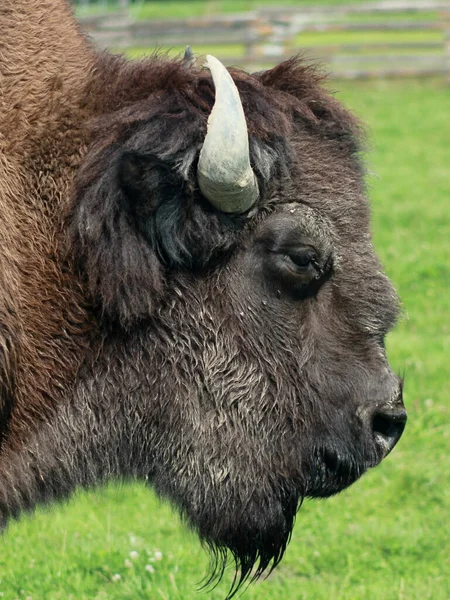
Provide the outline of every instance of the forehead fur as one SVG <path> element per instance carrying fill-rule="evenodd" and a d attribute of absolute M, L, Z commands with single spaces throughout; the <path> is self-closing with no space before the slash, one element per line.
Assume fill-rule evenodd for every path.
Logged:
<path fill-rule="evenodd" d="M 103 88 L 101 109 L 97 113 L 105 115 L 94 124 L 94 132 L 109 130 L 111 135 L 109 142 L 115 141 L 122 142 L 138 124 L 157 118 L 170 125 L 183 122 L 183 135 L 180 144 L 188 145 L 204 139 L 207 119 L 214 103 L 215 91 L 210 72 L 206 69 L 190 69 L 180 60 L 171 61 L 160 55 L 141 61 L 128 62 L 120 57 L 107 57 L 108 68 L 102 70 L 102 76 L 94 85 Z M 289 137 L 296 127 L 306 127 L 320 137 L 338 140 L 351 154 L 358 151 L 362 137 L 360 123 L 323 87 L 324 75 L 315 67 L 307 63 L 300 57 L 295 57 L 266 72 L 250 74 L 236 68 L 231 68 L 230 72 L 239 90 L 247 120 L 249 134 L 264 142 L 280 136 Z M 192 121 L 192 128 L 186 129 L 186 121 Z M 118 105 L 125 107 L 118 111 L 114 110 Z M 87 92 L 92 98 L 92 89 Z M 108 92 L 105 99 L 105 88 Z"/>

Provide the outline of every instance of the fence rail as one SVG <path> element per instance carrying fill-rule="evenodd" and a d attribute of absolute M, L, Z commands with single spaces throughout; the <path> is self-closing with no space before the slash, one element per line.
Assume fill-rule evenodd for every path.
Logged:
<path fill-rule="evenodd" d="M 202 18 L 144 21 L 132 19 L 128 11 L 91 16 L 79 20 L 100 47 L 122 51 L 132 48 L 180 48 L 188 44 L 201 53 L 208 52 L 212 45 L 218 57 L 226 64 L 238 64 L 250 69 L 269 67 L 299 52 L 311 58 L 318 58 L 335 76 L 347 78 L 364 77 L 417 76 L 447 74 L 450 83 L 450 1 L 421 0 L 416 2 L 400 0 L 385 0 L 381 2 L 331 7 L 325 9 L 305 6 L 270 9 L 266 8 L 255 12 Z M 330 39 L 337 36 L 339 41 L 330 43 Z"/>

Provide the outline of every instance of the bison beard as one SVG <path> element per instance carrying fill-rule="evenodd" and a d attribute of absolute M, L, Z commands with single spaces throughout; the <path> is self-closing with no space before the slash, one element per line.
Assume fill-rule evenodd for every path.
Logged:
<path fill-rule="evenodd" d="M 279 564 L 289 540 L 298 506 L 305 497 L 324 497 L 339 492 L 384 458 L 400 438 L 405 422 L 400 382 L 388 366 L 383 339 L 396 320 L 397 298 L 372 249 L 361 158 L 362 136 L 359 124 L 321 85 L 321 76 L 297 58 L 254 76 L 233 69 L 230 91 L 241 119 L 237 138 L 249 152 L 240 163 L 224 141 L 223 162 L 249 175 L 251 190 L 235 212 L 234 185 L 209 177 L 218 159 L 202 153 L 207 135 L 212 151 L 223 113 L 208 120 L 229 77 L 216 61 L 209 59 L 215 82 L 208 70 L 158 56 L 137 63 L 96 51 L 79 32 L 64 1 L 17 0 L 0 8 L 3 47 L 0 65 L 9 75 L 2 84 L 0 166 L 0 503 L 1 524 L 40 504 L 68 497 L 77 486 L 91 487 L 112 479 L 143 479 L 174 504 L 213 553 L 211 582 L 222 577 L 228 552 L 234 557 L 237 569 L 229 597 L 243 584 Z"/>

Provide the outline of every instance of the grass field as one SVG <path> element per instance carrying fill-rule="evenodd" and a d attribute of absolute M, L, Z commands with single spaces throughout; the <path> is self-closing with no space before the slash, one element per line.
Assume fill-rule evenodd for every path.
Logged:
<path fill-rule="evenodd" d="M 273 0 L 167 0 L 163 1 L 147 0 L 143 0 L 130 4 L 129 11 L 130 15 L 138 19 L 171 18 L 183 18 L 203 16 L 209 16 L 215 14 L 247 12 L 260 9 L 274 4 Z M 100 12 L 121 10 L 120 3 L 112 0 L 105 0 L 89 4 L 77 3 L 77 10 L 79 14 L 95 14 Z M 334 6 L 343 4 L 343 0 L 283 0 L 278 4 L 283 7 L 316 6 Z M 427 21 L 436 19 L 437 11 L 431 10 L 423 10 L 418 13 L 410 13 L 408 17 L 411 20 Z M 370 14 L 370 15 L 361 14 L 357 16 L 344 16 L 345 20 L 371 21 L 380 19 L 379 15 Z M 405 13 L 392 11 L 389 15 L 391 19 L 401 18 Z M 345 0 L 345 5 L 358 4 L 358 0 Z"/>
<path fill-rule="evenodd" d="M 141 0 L 130 5 L 129 11 L 132 16 L 143 19 L 152 18 L 179 18 L 194 17 L 222 13 L 235 13 L 255 10 L 268 5 L 273 5 L 273 0 L 171 0 L 157 1 Z M 93 14 L 107 10 L 115 11 L 120 7 L 118 1 L 110 0 L 104 0 L 89 4 L 76 3 L 79 14 Z M 284 0 L 279 4 L 283 6 L 318 5 L 328 6 L 342 4 L 342 0 Z M 349 0 L 347 4 L 356 3 L 359 0 Z"/>
<path fill-rule="evenodd" d="M 449 528 L 450 501 L 449 362 L 450 342 L 450 176 L 450 146 L 448 132 L 450 92 L 441 81 L 406 81 L 329 84 L 339 91 L 339 96 L 369 124 L 372 149 L 369 159 L 370 170 L 378 174 L 369 178 L 370 194 L 373 204 L 373 226 L 376 247 L 403 300 L 404 317 L 387 341 L 392 366 L 406 377 L 405 399 L 410 419 L 404 437 L 389 458 L 350 489 L 329 501 L 307 502 L 299 513 L 293 538 L 283 563 L 268 580 L 251 586 L 243 597 L 250 600 L 450 600 Z M 232 574 L 211 593 L 199 593 L 196 587 L 207 569 L 207 557 L 192 534 L 181 525 L 177 516 L 142 486 L 132 485 L 79 495 L 67 505 L 38 513 L 11 526 L 0 543 L 0 597 L 9 600 L 161 600 L 223 599 Z"/>

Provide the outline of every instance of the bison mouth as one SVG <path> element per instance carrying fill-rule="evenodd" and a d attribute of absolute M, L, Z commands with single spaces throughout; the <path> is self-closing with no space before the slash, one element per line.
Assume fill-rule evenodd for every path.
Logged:
<path fill-rule="evenodd" d="M 338 439 L 334 436 L 332 441 L 328 436 L 322 444 L 314 449 L 312 453 L 312 460 L 307 468 L 308 476 L 308 482 L 305 496 L 315 498 L 332 496 L 353 484 L 358 479 L 369 469 L 378 465 L 394 448 L 401 436 L 405 427 L 407 415 L 402 405 L 388 411 L 376 411 L 371 417 L 370 428 L 362 440 L 360 435 L 352 439 L 348 437 L 346 445 L 344 436 Z"/>
<path fill-rule="evenodd" d="M 314 453 L 314 457 L 309 473 L 308 483 L 305 496 L 312 498 L 326 498 L 337 494 L 354 483 L 369 469 L 378 465 L 382 458 L 371 452 L 364 456 L 352 456 L 336 448 L 330 447 L 317 448 Z"/>

